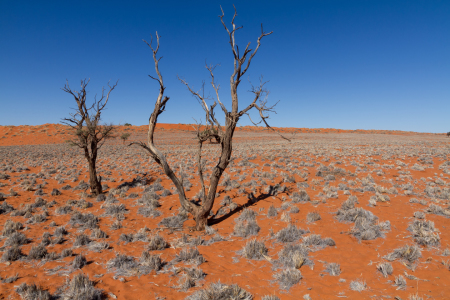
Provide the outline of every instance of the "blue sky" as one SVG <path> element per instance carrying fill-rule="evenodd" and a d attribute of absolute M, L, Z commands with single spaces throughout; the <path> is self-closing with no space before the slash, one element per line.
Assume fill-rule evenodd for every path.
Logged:
<path fill-rule="evenodd" d="M 270 121 L 273 126 L 288 127 L 401 130 L 424 132 L 445 132 L 450 130 L 450 1 L 363 1 L 320 1 L 260 1 L 235 1 L 238 13 L 235 23 L 244 27 L 237 32 L 237 41 L 243 49 L 249 40 L 255 46 L 262 22 L 266 31 L 273 31 L 272 35 L 264 38 L 247 74 L 253 83 L 257 83 L 261 74 L 268 81 L 269 103 L 280 101 Z M 227 35 L 219 19 L 221 4 L 225 12 L 225 20 L 229 25 L 234 11 L 231 1 L 0 1 L 0 125 L 9 125 L 57 123 L 71 112 L 75 101 L 61 90 L 67 77 L 72 88 L 78 88 L 81 78 L 91 78 L 88 88 L 90 100 L 109 81 L 120 81 L 103 116 L 104 122 L 129 123 L 136 125 L 146 125 L 158 93 L 158 84 L 146 75 L 155 75 L 151 51 L 141 39 L 149 40 L 156 30 L 161 36 L 160 55 L 164 56 L 160 64 L 166 87 L 166 93 L 171 99 L 159 121 L 165 123 L 192 123 L 203 118 L 203 113 L 197 102 L 177 79 L 177 75 L 184 78 L 196 89 L 200 89 L 202 80 L 210 81 L 204 64 L 222 64 L 216 70 L 216 79 L 221 85 L 221 99 L 230 106 L 229 76 L 232 72 L 232 55 Z M 244 107 L 253 98 L 245 79 L 239 89 L 240 107 Z M 241 118 L 240 125 L 250 125 L 248 118 Z M 206 93 L 213 95 L 213 90 L 207 85 Z"/>

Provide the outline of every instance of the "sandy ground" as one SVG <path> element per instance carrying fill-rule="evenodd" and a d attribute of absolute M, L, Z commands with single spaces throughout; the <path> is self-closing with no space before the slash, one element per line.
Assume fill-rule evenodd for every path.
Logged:
<path fill-rule="evenodd" d="M 444 135 L 386 131 L 349 131 L 330 129 L 281 129 L 293 139 L 288 142 L 269 132 L 249 127 L 239 129 L 235 135 L 232 161 L 221 181 L 207 232 L 191 231 L 194 221 L 182 211 L 173 185 L 141 149 L 126 146 L 119 137 L 124 132 L 130 133 L 129 141 L 145 141 L 146 126 L 118 127 L 118 137 L 102 147 L 97 168 L 106 186 L 105 199 L 90 197 L 85 185 L 88 180 L 87 164 L 80 150 L 64 143 L 70 136 L 70 131 L 63 125 L 46 124 L 41 126 L 0 126 L 0 192 L 4 199 L 0 201 L 0 299 L 20 299 L 25 296 L 24 287 L 32 284 L 56 297 L 70 298 L 75 275 L 86 274 L 92 282 L 91 293 L 101 292 L 105 299 L 200 299 L 201 291 L 217 292 L 233 286 L 245 299 L 305 299 L 447 299 L 450 294 L 450 186 L 449 139 Z M 156 144 L 164 151 L 177 174 L 183 174 L 188 198 L 198 201 L 199 187 L 192 125 L 161 124 L 156 131 Z M 204 146 L 205 170 L 209 175 L 221 148 L 216 143 Z M 159 250 L 153 250 L 158 235 L 167 243 Z"/>

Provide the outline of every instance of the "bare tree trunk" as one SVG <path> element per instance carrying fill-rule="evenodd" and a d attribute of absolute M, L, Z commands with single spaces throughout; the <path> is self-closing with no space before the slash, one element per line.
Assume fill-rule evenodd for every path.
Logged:
<path fill-rule="evenodd" d="M 101 178 L 101 176 L 97 177 L 96 169 L 95 164 L 96 164 L 95 161 L 89 160 L 89 181 L 91 193 L 94 195 L 98 195 L 102 193 Z"/>
<path fill-rule="evenodd" d="M 216 193 L 220 178 L 227 167 L 229 163 L 231 157 L 232 151 L 232 139 L 236 126 L 237 122 L 229 118 L 228 119 L 229 124 L 227 124 L 225 133 L 222 139 L 222 152 L 220 157 L 219 162 L 213 170 L 210 179 L 208 192 L 201 206 L 196 209 L 194 213 L 194 219 L 196 223 L 195 228 L 196 230 L 203 231 L 205 228 L 209 215 L 214 203 Z"/>
<path fill-rule="evenodd" d="M 91 152 L 90 154 L 86 145 L 85 150 L 85 156 L 88 161 L 89 169 L 89 182 L 91 193 L 94 195 L 98 195 L 102 193 L 101 179 L 97 177 L 96 169 L 97 149 L 97 145 L 94 144 L 96 143 L 91 142 Z"/>

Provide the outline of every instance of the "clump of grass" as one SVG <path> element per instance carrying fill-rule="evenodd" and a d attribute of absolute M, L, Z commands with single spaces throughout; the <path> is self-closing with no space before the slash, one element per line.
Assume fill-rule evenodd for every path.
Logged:
<path fill-rule="evenodd" d="M 32 246 L 32 247 L 29 252 L 28 257 L 28 259 L 39 260 L 45 258 L 45 257 L 47 254 L 48 253 L 46 247 L 40 244 L 36 246 Z"/>
<path fill-rule="evenodd" d="M 388 275 L 392 275 L 393 271 L 393 269 L 392 264 L 391 264 L 387 262 L 383 262 L 385 263 L 380 263 L 377 265 L 377 269 L 386 279 Z"/>
<path fill-rule="evenodd" d="M 17 232 L 15 232 L 11 234 L 6 241 L 5 240 L 4 246 L 20 246 L 28 243 L 29 241 L 29 240 L 25 235 L 25 234 Z"/>
<path fill-rule="evenodd" d="M 274 217 L 276 217 L 278 214 L 277 209 L 272 205 L 271 205 L 268 210 L 267 212 L 267 216 L 271 218 Z"/>
<path fill-rule="evenodd" d="M 23 224 L 19 222 L 15 222 L 9 219 L 5 222 L 4 227 L 2 233 L 3 236 L 10 236 L 14 233 L 22 229 L 23 229 Z"/>
<path fill-rule="evenodd" d="M 72 255 L 73 252 L 72 249 L 64 249 L 61 253 L 61 258 L 73 256 Z"/>
<path fill-rule="evenodd" d="M 101 300 L 103 295 L 103 291 L 94 287 L 94 282 L 91 281 L 88 276 L 81 273 L 78 273 L 73 277 L 71 281 L 66 284 L 67 288 L 66 289 L 61 296 L 63 300 Z"/>
<path fill-rule="evenodd" d="M 219 281 L 216 283 L 212 283 L 205 289 L 197 291 L 192 295 L 186 298 L 188 300 L 198 300 L 225 299 L 248 300 L 252 300 L 253 296 L 248 292 L 242 288 L 235 284 L 229 285 L 223 284 Z"/>
<path fill-rule="evenodd" d="M 92 242 L 91 241 L 91 240 L 86 234 L 82 233 L 84 234 L 77 235 L 75 241 L 73 245 L 76 247 L 79 247 L 87 245 Z"/>
<path fill-rule="evenodd" d="M 280 300 L 280 298 L 274 295 L 265 295 L 267 296 L 263 296 L 262 300 Z"/>
<path fill-rule="evenodd" d="M 325 272 L 329 273 L 329 275 L 334 276 L 339 276 L 341 273 L 340 264 L 336 263 L 328 263 L 326 267 Z"/>
<path fill-rule="evenodd" d="M 321 217 L 319 213 L 317 212 L 311 212 L 307 214 L 307 219 L 306 217 L 307 222 L 311 223 L 315 222 L 322 219 L 321 218 Z"/>
<path fill-rule="evenodd" d="M 422 256 L 420 248 L 414 245 L 407 245 L 403 247 L 396 249 L 391 253 L 383 257 L 385 259 L 389 261 L 393 261 L 397 259 L 401 259 L 406 261 L 410 263 L 413 263 Z"/>
<path fill-rule="evenodd" d="M 430 205 L 425 211 L 426 213 L 439 215 L 444 216 L 449 218 L 450 216 L 450 211 L 449 209 L 445 209 L 440 206 L 439 206 L 435 204 L 430 204 Z"/>
<path fill-rule="evenodd" d="M 97 217 L 91 213 L 89 213 L 83 214 L 78 212 L 74 214 L 73 214 L 70 219 L 69 224 L 73 226 L 78 226 L 82 229 L 93 229 L 98 228 L 98 221 L 99 221 Z"/>
<path fill-rule="evenodd" d="M 260 230 L 260 226 L 255 222 L 257 221 L 249 219 L 251 220 L 238 220 L 238 221 L 234 228 L 233 234 L 237 236 L 243 237 L 247 237 L 253 235 L 257 235 Z"/>
<path fill-rule="evenodd" d="M 373 222 L 377 220 L 378 219 L 372 212 L 365 210 L 362 208 L 357 207 L 357 208 L 346 209 L 342 209 L 338 210 L 337 214 L 337 218 L 339 222 L 355 222 L 355 220 L 363 218 L 368 220 L 369 222 Z"/>
<path fill-rule="evenodd" d="M 409 295 L 408 300 L 423 300 L 423 297 L 420 297 L 418 293 L 414 294 L 411 294 Z"/>
<path fill-rule="evenodd" d="M 187 291 L 190 288 L 195 286 L 196 285 L 196 281 L 204 279 L 206 275 L 202 270 L 195 267 L 193 268 L 185 268 L 184 271 L 185 272 L 179 280 L 178 282 L 179 284 L 178 288 L 183 291 Z"/>
<path fill-rule="evenodd" d="M 97 229 L 93 229 L 91 233 L 91 237 L 94 238 L 99 238 L 101 239 L 108 238 L 108 236 L 105 232 L 98 228 Z"/>
<path fill-rule="evenodd" d="M 258 240 L 255 239 L 248 241 L 241 251 L 240 252 L 241 255 L 246 258 L 249 259 L 261 260 L 262 259 L 268 254 L 268 250 L 267 248 L 264 244 L 264 242 L 256 241 Z"/>
<path fill-rule="evenodd" d="M 240 215 L 235 219 L 238 221 L 252 221 L 256 220 L 257 212 L 256 212 L 253 210 L 246 208 L 244 208 L 244 209 Z"/>
<path fill-rule="evenodd" d="M 425 213 L 420 211 L 416 211 L 418 212 L 414 212 L 414 218 L 419 219 L 424 219 L 425 217 Z"/>
<path fill-rule="evenodd" d="M 86 258 L 82 255 L 81 254 L 76 256 L 75 257 L 72 263 L 73 270 L 74 269 L 80 269 L 87 264 L 87 262 Z"/>
<path fill-rule="evenodd" d="M 306 237 L 303 237 L 303 244 L 306 246 L 316 249 L 322 249 L 328 246 L 334 246 L 336 245 L 333 239 L 332 238 L 328 238 L 322 239 L 320 235 L 314 234 L 312 234 Z"/>
<path fill-rule="evenodd" d="M 178 215 L 167 217 L 162 220 L 158 223 L 158 226 L 162 227 L 171 228 L 182 228 L 183 226 L 183 224 L 188 218 L 186 214 L 178 214 Z"/>
<path fill-rule="evenodd" d="M 154 270 L 156 271 L 160 270 L 163 265 L 163 264 L 159 255 L 150 254 L 149 252 L 145 251 L 143 251 L 141 256 L 140 259 L 140 264 L 150 269 L 150 270 Z"/>
<path fill-rule="evenodd" d="M 150 238 L 150 240 L 147 246 L 147 249 L 151 251 L 158 250 L 164 250 L 166 247 L 167 249 L 167 242 L 163 239 L 165 238 L 161 237 L 158 233 Z"/>
<path fill-rule="evenodd" d="M 10 277 L 8 277 L 2 280 L 2 283 L 13 283 L 13 282 L 17 281 L 18 277 L 19 279 L 19 275 L 17 272 L 16 274 Z"/>
<path fill-rule="evenodd" d="M 10 262 L 15 261 L 20 259 L 25 256 L 24 255 L 21 250 L 21 248 L 17 246 L 14 246 L 9 248 L 3 253 L 2 258 L 1 260 L 3 261 Z"/>
<path fill-rule="evenodd" d="M 72 213 L 73 209 L 72 206 L 68 205 L 66 206 L 59 207 L 55 210 L 56 214 L 61 215 L 68 214 Z"/>
<path fill-rule="evenodd" d="M 90 250 L 96 252 L 100 252 L 104 250 L 109 249 L 110 246 L 109 245 L 107 242 L 102 241 L 100 242 L 93 242 L 89 243 L 88 248 Z"/>
<path fill-rule="evenodd" d="M 401 275 L 397 276 L 395 276 L 395 278 L 393 286 L 396 286 L 397 288 L 397 290 L 405 290 L 406 288 L 407 283 L 405 278 Z"/>
<path fill-rule="evenodd" d="M 438 233 L 434 226 L 434 222 L 430 221 L 420 220 L 414 220 L 407 229 L 411 232 L 413 236 L 415 241 L 420 245 L 425 246 L 438 246 L 440 243 L 440 238 Z"/>
<path fill-rule="evenodd" d="M 57 227 L 55 230 L 55 231 L 54 235 L 57 236 L 61 236 L 61 237 L 67 234 L 68 233 L 65 228 L 64 226 L 59 226 L 61 227 Z"/>
<path fill-rule="evenodd" d="M 355 280 L 350 283 L 350 288 L 351 290 L 360 292 L 365 290 L 366 289 L 367 289 L 367 283 L 361 280 Z"/>
<path fill-rule="evenodd" d="M 299 213 L 299 211 L 300 211 L 298 207 L 295 206 L 291 207 L 291 208 L 289 212 L 292 213 Z"/>
<path fill-rule="evenodd" d="M 282 289 L 288 291 L 294 285 L 298 283 L 299 283 L 302 278 L 301 272 L 298 270 L 294 268 L 288 268 L 282 270 L 274 275 L 274 277 L 278 282 L 281 290 Z"/>
<path fill-rule="evenodd" d="M 125 245 L 130 242 L 133 242 L 133 235 L 131 234 L 124 234 L 122 233 L 119 238 L 119 242 L 120 241 L 124 242 Z"/>
<path fill-rule="evenodd" d="M 275 266 L 281 266 L 290 268 L 294 268 L 298 269 L 305 265 L 312 267 L 315 264 L 309 258 L 308 260 L 309 249 L 301 244 L 287 244 L 278 254 L 279 259 L 275 261 Z"/>
<path fill-rule="evenodd" d="M 285 228 L 281 229 L 275 236 L 275 237 L 278 242 L 285 243 L 294 242 L 299 240 L 302 235 L 309 232 L 300 228 L 298 228 L 294 225 L 290 224 Z"/>
<path fill-rule="evenodd" d="M 116 257 L 112 259 L 107 262 L 107 267 L 110 272 L 115 272 L 117 276 L 131 276 L 135 274 L 138 269 L 139 265 L 135 260 L 133 257 L 119 254 L 116 254 Z"/>
<path fill-rule="evenodd" d="M 172 243 L 172 245 L 178 248 L 189 246 L 198 246 L 204 244 L 205 241 L 199 236 L 195 238 L 189 238 L 189 236 L 185 234 L 183 234 L 182 237 L 176 240 Z"/>
<path fill-rule="evenodd" d="M 149 206 L 148 206 L 139 207 L 139 208 L 137 213 L 144 216 L 144 217 L 148 218 L 150 217 L 155 218 L 160 216 L 161 214 L 161 212 L 157 210 L 153 207 Z"/>
<path fill-rule="evenodd" d="M 34 283 L 29 285 L 25 283 L 22 283 L 18 288 L 17 286 L 16 292 L 20 295 L 22 299 L 27 300 L 35 299 L 38 300 L 49 300 L 52 298 L 51 295 L 48 291 L 42 289 L 34 284 Z"/>
<path fill-rule="evenodd" d="M 292 203 L 303 203 L 308 202 L 310 201 L 310 197 L 305 190 L 301 190 L 298 192 L 294 192 L 291 197 L 292 201 Z"/>
<path fill-rule="evenodd" d="M 117 205 L 111 204 L 107 206 L 106 205 L 104 215 L 107 216 L 114 216 L 119 214 L 123 214 L 127 212 L 128 212 L 124 204 L 119 204 Z"/>
<path fill-rule="evenodd" d="M 193 247 L 194 248 L 183 248 L 176 256 L 174 260 L 176 262 L 180 262 L 182 261 L 187 263 L 199 265 L 206 261 L 205 260 L 204 257 L 200 254 L 197 248 Z"/>

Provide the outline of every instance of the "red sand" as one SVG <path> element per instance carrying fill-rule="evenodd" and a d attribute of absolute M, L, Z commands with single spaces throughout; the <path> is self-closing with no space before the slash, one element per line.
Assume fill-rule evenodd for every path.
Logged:
<path fill-rule="evenodd" d="M 316 167 L 298 167 L 300 171 L 309 173 L 306 191 L 313 202 L 293 204 L 301 210 L 291 215 L 291 223 L 314 234 L 332 238 L 337 245 L 310 253 L 309 258 L 314 261 L 314 268 L 301 266 L 302 280 L 287 292 L 280 289 L 273 275 L 279 271 L 273 269 L 272 261 L 278 258 L 277 253 L 285 246 L 271 239 L 271 232 L 276 233 L 288 225 L 280 219 L 284 211 L 279 211 L 277 217 L 269 218 L 265 216 L 271 204 L 280 209 L 284 199 L 289 200 L 292 193 L 287 191 L 249 205 L 247 196 L 236 189 L 228 191 L 219 186 L 219 196 L 212 211 L 217 211 L 224 196 L 228 194 L 239 207 L 247 207 L 258 212 L 257 223 L 261 228 L 257 236 L 242 238 L 233 236 L 235 221 L 242 209 L 211 226 L 228 240 L 197 248 L 207 261 L 199 266 L 207 275 L 186 293 L 176 288 L 179 277 L 170 273 L 158 274 L 153 271 L 147 275 L 114 277 L 114 273 L 107 270 L 106 263 L 118 253 L 138 258 L 145 249 L 146 242 L 119 243 L 120 234 L 134 233 L 147 226 L 150 237 L 158 231 L 172 246 L 183 234 L 210 239 L 202 232 L 194 232 L 189 229 L 195 223 L 190 217 L 179 232 L 157 227 L 162 218 L 176 214 L 180 205 L 176 194 L 161 198 L 158 218 L 145 218 L 137 213 L 139 206 L 135 206 L 135 200 L 141 198 L 143 191 L 140 187 L 130 188 L 125 194 L 138 193 L 138 198 L 115 197 L 128 208 L 120 230 L 111 230 L 114 217 L 103 217 L 102 202 L 96 202 L 94 198 L 84 198 L 93 204 L 92 208 L 74 209 L 84 213 L 92 213 L 100 218 L 99 227 L 110 236 L 106 239 L 111 248 L 100 253 L 89 251 L 87 247 L 73 248 L 74 255 L 82 253 L 89 263 L 81 269 L 66 276 L 71 279 L 76 272 L 83 272 L 96 282 L 96 287 L 104 290 L 106 298 L 131 299 L 153 299 L 157 296 L 167 299 L 183 299 L 212 282 L 235 283 L 260 299 L 265 295 L 276 295 L 281 299 L 302 299 L 306 293 L 313 299 L 392 299 L 396 296 L 405 299 L 416 293 L 425 299 L 447 299 L 450 294 L 450 271 L 447 263 L 450 258 L 441 255 L 450 243 L 450 218 L 427 213 L 425 219 L 433 221 L 439 231 L 440 246 L 422 247 L 422 256 L 413 270 L 400 260 L 393 261 L 394 274 L 385 279 L 377 269 L 377 264 L 386 261 L 382 257 L 403 246 L 416 244 L 407 228 L 416 211 L 423 211 L 431 204 L 438 204 L 444 208 L 449 205 L 449 199 L 426 198 L 422 195 L 406 195 L 400 187 L 398 195 L 389 194 L 390 202 L 378 202 L 375 207 L 367 206 L 369 200 L 375 193 L 350 192 L 358 197 L 358 206 L 371 211 L 380 222 L 390 220 L 391 228 L 384 238 L 360 242 L 349 233 L 354 223 L 339 223 L 334 214 L 348 197 L 339 189 L 337 198 L 326 198 L 316 195 L 324 189 L 324 183 L 313 184 L 314 180 L 323 180 L 316 173 Z M 445 135 L 423 134 L 394 131 L 351 131 L 331 129 L 283 129 L 278 130 L 285 133 L 297 132 L 301 134 L 297 139 L 312 143 L 326 139 L 338 143 L 341 138 L 351 143 L 356 140 L 352 150 L 346 144 L 337 145 L 320 144 L 316 147 L 330 147 L 323 156 L 316 156 L 315 160 L 327 165 L 343 159 L 339 156 L 357 154 L 348 160 L 371 161 L 379 165 L 394 165 L 382 169 L 385 174 L 378 176 L 373 172 L 359 171 L 357 176 L 339 176 L 328 184 L 337 187 L 342 177 L 355 181 L 371 175 L 378 186 L 391 187 L 390 179 L 399 184 L 412 183 L 419 194 L 427 187 L 420 178 L 436 181 L 435 173 L 443 173 L 439 167 L 449 156 L 433 157 L 434 164 L 422 172 L 408 168 L 419 162 L 417 156 L 406 153 L 415 147 L 442 149 L 449 146 Z M 29 229 L 20 231 L 33 241 L 22 248 L 24 255 L 39 242 L 44 232 L 54 233 L 54 228 L 48 225 L 53 221 L 59 226 L 64 225 L 70 234 L 62 245 L 47 246 L 49 252 L 59 253 L 64 249 L 70 248 L 78 229 L 68 225 L 71 215 L 57 215 L 55 211 L 69 200 L 82 198 L 81 191 L 61 190 L 62 185 L 70 184 L 73 188 L 77 183 L 68 181 L 59 185 L 54 174 L 46 180 L 43 198 L 49 202 L 55 200 L 57 204 L 48 210 L 49 215 L 45 222 L 27 225 L 25 217 L 0 214 L 0 229 L 8 219 L 22 222 Z M 0 277 L 3 279 L 18 273 L 18 281 L 0 286 L 0 299 L 20 299 L 14 288 L 23 283 L 35 283 L 53 294 L 65 281 L 67 277 L 49 274 L 49 270 L 58 266 L 66 266 L 72 262 L 73 256 L 59 260 L 46 262 L 21 260 L 8 263 L 0 263 Z M 62 125 L 47 124 L 40 126 L 0 126 L 0 146 L 43 145 L 62 143 L 70 137 L 68 128 Z M 184 149 L 183 145 L 191 143 L 194 129 L 192 125 L 158 124 L 157 145 L 160 140 L 167 152 Z M 227 173 L 242 184 L 256 178 L 251 177 L 253 168 L 247 169 L 247 178 L 240 182 L 235 171 L 244 155 L 251 156 L 253 145 L 265 140 L 266 136 L 257 134 L 262 129 L 251 127 L 238 128 L 235 145 L 242 145 L 233 166 L 227 169 Z M 7 203 L 18 209 L 35 202 L 35 191 L 21 190 L 17 181 L 21 174 L 41 173 L 45 169 L 39 165 L 23 172 L 0 171 L 10 176 L 10 180 L 0 180 L 6 186 L 0 187 L 0 193 L 8 194 L 11 187 L 20 194 L 6 198 Z M 273 160 L 258 155 L 249 161 L 258 165 L 258 171 L 271 173 L 272 166 L 263 166 L 280 158 L 273 153 L 292 152 L 292 159 L 304 161 L 291 151 L 292 144 L 282 141 L 275 135 L 270 135 Z M 388 137 L 385 141 L 383 135 L 397 135 L 406 148 L 404 155 L 386 158 L 381 155 L 365 156 L 364 150 L 379 147 L 366 140 L 380 139 L 380 153 L 387 144 L 395 148 L 398 139 Z M 249 260 L 236 253 L 252 238 L 265 242 L 269 250 L 265 260 Z M 123 131 L 132 133 L 130 140 L 145 140 L 146 126 L 119 126 L 118 137 Z M 139 167 L 153 179 L 161 178 L 163 187 L 170 190 L 173 184 L 153 166 L 152 170 L 146 164 Z M 119 177 L 129 182 L 137 174 L 109 169 L 116 182 L 107 182 L 110 189 L 120 185 Z M 407 290 L 398 290 L 392 285 L 396 275 L 405 276 L 405 271 L 420 280 L 407 280 Z M 296 183 L 283 182 L 282 172 L 289 173 L 289 167 L 280 171 L 273 180 L 265 179 L 270 184 L 280 183 L 292 191 L 298 191 Z M 180 250 L 174 246 L 161 251 L 151 251 L 160 254 L 164 262 L 170 262 Z M 324 272 L 326 263 L 340 263 L 341 276 L 331 276 Z M 109 157 L 100 157 L 102 169 L 114 165 L 126 165 L 131 156 L 120 163 Z M 366 291 L 358 292 L 349 289 L 350 281 L 361 280 L 367 283 Z M 187 196 L 192 198 L 198 191 L 199 185 L 196 173 L 191 171 L 195 178 L 190 180 L 193 185 Z M 13 162 L 1 156 L 0 164 L 32 165 L 28 159 Z M 320 214 L 321 220 L 311 223 L 306 222 L 307 214 L 314 211 Z M 351 164 L 337 165 L 354 174 L 358 167 Z M 409 202 L 411 198 L 426 199 L 426 206 Z M 170 158 L 184 163 L 185 154 L 175 154 Z M 84 166 L 78 179 L 87 181 L 87 171 Z M 54 187 L 62 191 L 61 196 L 49 196 Z M 297 173 L 291 173 L 297 183 L 306 181 Z M 218 151 L 217 145 L 210 145 L 210 154 Z M 118 138 L 109 144 L 121 146 L 122 141 Z M 450 181 L 447 174 L 442 177 L 447 188 Z M 258 186 L 256 196 L 263 192 L 265 186 Z M 399 160 L 409 166 L 397 168 Z M 85 162 L 80 152 L 80 167 Z M 68 168 L 72 167 L 73 161 L 67 161 Z M 184 136 L 184 141 L 172 137 Z M 422 139 L 430 144 L 423 146 Z M 233 262 L 236 256 L 240 262 Z M 329 160 L 323 161 L 325 155 Z"/>

